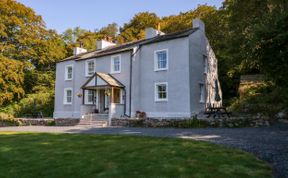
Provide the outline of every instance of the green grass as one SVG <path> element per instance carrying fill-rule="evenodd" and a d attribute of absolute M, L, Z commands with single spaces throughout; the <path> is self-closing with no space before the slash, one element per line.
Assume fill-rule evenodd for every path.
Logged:
<path fill-rule="evenodd" d="M 199 178 L 205 177 L 222 178 L 228 177 L 230 178 L 245 177 L 258 178 L 272 177 L 272 172 L 270 167 L 264 162 L 256 158 L 252 155 L 241 151 L 203 142 L 179 139 L 167 138 L 159 138 L 128 136 L 87 135 L 71 134 L 18 133 L 7 132 L 0 132 L 0 177 L 30 178 L 37 177 L 61 177 L 65 178 L 82 177 L 107 177 L 124 178 L 151 177 L 155 178 L 174 177 L 188 178 L 192 177 Z"/>

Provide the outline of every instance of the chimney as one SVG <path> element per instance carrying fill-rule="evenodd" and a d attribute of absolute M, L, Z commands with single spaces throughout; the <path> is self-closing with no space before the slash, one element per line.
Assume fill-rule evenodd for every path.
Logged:
<path fill-rule="evenodd" d="M 203 32 L 205 33 L 205 25 L 203 21 L 199 19 L 193 19 L 193 28 L 198 28 Z"/>
<path fill-rule="evenodd" d="M 147 28 L 145 30 L 145 39 L 147 39 L 155 37 L 160 35 L 164 35 L 166 33 L 164 33 L 159 30 L 157 30 L 151 27 Z M 160 25 L 158 25 L 158 28 L 160 28 Z"/>
<path fill-rule="evenodd" d="M 116 44 L 112 42 L 112 38 L 108 38 L 110 37 L 106 38 L 106 40 L 98 40 L 96 41 L 97 49 L 97 50 L 101 50 L 107 47 L 113 46 L 117 45 Z"/>
<path fill-rule="evenodd" d="M 79 47 L 74 47 L 73 50 L 73 55 L 75 56 L 79 54 L 87 52 L 87 50 L 83 48 Z M 82 46 L 82 45 L 81 44 L 81 46 Z"/>

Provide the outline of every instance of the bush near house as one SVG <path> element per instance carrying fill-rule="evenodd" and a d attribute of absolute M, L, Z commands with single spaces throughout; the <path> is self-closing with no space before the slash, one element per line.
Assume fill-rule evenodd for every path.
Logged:
<path fill-rule="evenodd" d="M 256 86 L 252 86 L 249 88 L 247 88 L 241 97 L 234 100 L 231 105 L 230 108 L 233 112 L 239 112 L 237 113 L 256 115 L 261 115 L 273 119 L 277 118 L 279 112 L 287 112 L 288 100 L 287 91 L 288 93 L 287 89 L 280 88 L 268 82 L 264 83 L 264 84 Z"/>

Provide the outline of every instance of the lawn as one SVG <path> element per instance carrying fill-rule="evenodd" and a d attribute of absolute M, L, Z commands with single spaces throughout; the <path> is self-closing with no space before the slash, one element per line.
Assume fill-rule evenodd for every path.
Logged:
<path fill-rule="evenodd" d="M 252 155 L 238 150 L 226 148 L 222 146 L 201 142 L 181 139 L 126 136 L 90 135 L 70 134 L 19 133 L 0 132 L 0 177 L 30 178 L 37 177 L 61 177 L 65 178 L 80 177 L 101 177 L 130 178 L 144 177 L 142 178 L 155 177 L 178 177 L 187 178 L 193 177 L 197 178 L 208 177 L 218 178 L 233 177 L 249 177 L 258 178 L 272 177 L 272 172 L 270 166 Z"/>

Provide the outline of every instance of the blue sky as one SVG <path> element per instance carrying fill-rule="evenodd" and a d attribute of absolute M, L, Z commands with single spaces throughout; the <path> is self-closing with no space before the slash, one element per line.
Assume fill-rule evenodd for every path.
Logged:
<path fill-rule="evenodd" d="M 16 0 L 34 9 L 38 15 L 42 16 L 48 28 L 56 29 L 60 34 L 68 28 L 79 26 L 82 28 L 93 31 L 95 29 L 99 29 L 110 23 L 115 22 L 119 25 L 122 25 L 130 20 L 136 13 L 145 11 L 154 12 L 160 17 L 169 15 L 173 15 L 193 9 L 197 8 L 198 5 L 203 4 L 219 7 L 221 6 L 223 0 L 120 0 L 56 0 Z"/>

